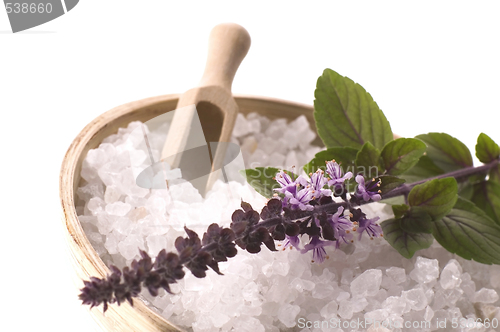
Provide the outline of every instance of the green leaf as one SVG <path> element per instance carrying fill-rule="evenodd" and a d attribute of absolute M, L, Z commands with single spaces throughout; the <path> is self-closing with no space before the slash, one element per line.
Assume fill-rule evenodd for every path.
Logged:
<path fill-rule="evenodd" d="M 498 224 L 500 225 L 500 184 L 492 181 L 483 181 L 473 185 L 473 191 L 472 195 L 471 200 L 474 203 L 492 219 Z"/>
<path fill-rule="evenodd" d="M 366 142 L 357 154 L 355 162 L 356 168 L 357 173 L 361 173 L 367 178 L 372 178 L 377 177 L 384 172 L 380 156 L 380 151 L 376 148 L 369 142 Z"/>
<path fill-rule="evenodd" d="M 500 165 L 497 165 L 490 169 L 489 176 L 489 180 L 494 182 L 500 184 Z"/>
<path fill-rule="evenodd" d="M 457 139 L 445 133 L 431 133 L 427 134 L 419 135 L 415 138 L 417 138 L 425 142 L 427 146 L 426 154 L 437 166 L 446 172 L 450 172 L 459 169 L 472 166 L 473 164 L 471 153 L 465 145 Z"/>
<path fill-rule="evenodd" d="M 380 188 L 382 194 L 385 194 L 405 183 L 405 180 L 398 177 L 388 175 L 384 175 L 377 178 L 381 180 L 381 183 L 379 190 Z"/>
<path fill-rule="evenodd" d="M 351 170 L 355 174 L 355 161 L 358 150 L 353 148 L 345 147 L 335 147 L 322 151 L 318 152 L 312 160 L 307 164 L 303 168 L 306 174 L 313 173 L 318 169 L 322 169 L 325 170 L 325 165 L 326 161 L 335 160 L 342 168 L 344 174 Z"/>
<path fill-rule="evenodd" d="M 247 182 L 260 194 L 265 197 L 269 199 L 273 197 L 274 193 L 273 189 L 281 187 L 274 178 L 280 170 L 276 168 L 272 167 L 258 167 L 254 169 L 247 169 L 240 171 L 242 175 L 246 177 Z"/>
<path fill-rule="evenodd" d="M 400 177 L 405 179 L 407 183 L 415 182 L 433 177 L 439 175 L 444 174 L 444 171 L 435 165 L 435 164 L 428 156 L 424 155 L 420 157 L 420 158 L 416 165 L 411 168 L 402 175 Z"/>
<path fill-rule="evenodd" d="M 393 205 L 392 208 L 394 215 L 396 219 L 400 219 L 405 213 L 409 211 L 410 208 L 411 207 L 405 204 L 400 204 L 402 205 Z"/>
<path fill-rule="evenodd" d="M 364 88 L 350 79 L 342 76 L 330 69 L 326 69 L 317 81 L 317 86 L 315 91 L 314 116 L 318 133 L 327 148 L 347 146 L 358 149 L 362 147 L 364 143 L 371 142 L 377 149 L 382 149 L 386 143 L 394 138 L 388 121 L 371 96 Z"/>
<path fill-rule="evenodd" d="M 488 163 L 493 161 L 499 158 L 500 154 L 500 148 L 487 134 L 481 133 L 477 139 L 476 150 L 476 155 L 479 160 L 484 163 Z"/>
<path fill-rule="evenodd" d="M 426 149 L 426 144 L 417 139 L 411 138 L 399 138 L 386 144 L 382 150 L 381 155 L 382 156 L 386 172 L 392 175 L 399 175 L 411 168 L 418 162 L 420 157 L 422 156 Z"/>
<path fill-rule="evenodd" d="M 411 233 L 423 233 L 430 234 L 432 231 L 432 219 L 430 215 L 423 209 L 419 207 L 412 207 L 401 219 L 401 228 L 405 231 Z"/>
<path fill-rule="evenodd" d="M 381 223 L 385 239 L 389 242 L 389 244 L 399 252 L 403 256 L 408 259 L 412 257 L 416 251 L 430 247 L 433 241 L 432 235 L 423 233 L 410 233 L 406 232 L 401 228 L 400 219 L 388 219 Z"/>
<path fill-rule="evenodd" d="M 493 222 L 482 210 L 469 201 L 459 198 L 453 209 L 444 217 L 440 220 L 433 223 L 433 228 L 432 233 L 436 240 L 447 250 L 469 260 L 472 259 L 478 262 L 486 264 L 500 264 L 500 227 Z"/>
<path fill-rule="evenodd" d="M 434 221 L 438 220 L 448 213 L 454 205 L 457 199 L 458 188 L 456 180 L 451 177 L 440 179 L 435 179 L 413 187 L 408 196 L 408 202 L 410 206 L 418 206 L 428 213 Z"/>

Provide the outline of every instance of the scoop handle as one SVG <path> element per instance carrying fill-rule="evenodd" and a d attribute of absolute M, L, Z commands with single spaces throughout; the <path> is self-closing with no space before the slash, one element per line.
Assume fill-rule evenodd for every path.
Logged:
<path fill-rule="evenodd" d="M 251 40 L 250 36 L 246 29 L 239 25 L 234 23 L 225 23 L 215 26 L 212 30 L 209 39 L 208 55 L 204 73 L 198 87 L 211 86 L 219 86 L 230 92 L 233 80 L 237 70 L 250 48 Z"/>

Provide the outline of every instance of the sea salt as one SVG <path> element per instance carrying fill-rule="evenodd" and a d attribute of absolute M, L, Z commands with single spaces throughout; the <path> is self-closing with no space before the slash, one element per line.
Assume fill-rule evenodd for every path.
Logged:
<path fill-rule="evenodd" d="M 435 242 L 429 249 L 421 250 L 410 260 L 404 259 L 385 241 L 378 239 L 373 241 L 363 240 L 337 250 L 332 247 L 325 247 L 330 258 L 321 264 L 311 263 L 310 254 L 302 254 L 294 249 L 273 253 L 264 248 L 261 253 L 254 255 L 241 250 L 236 257 L 220 263 L 221 277 L 209 269 L 206 278 L 199 279 L 187 272 L 185 278 L 170 286 L 175 296 L 162 291 L 155 299 L 145 291 L 141 294 L 166 319 L 191 331 L 241 331 L 262 332 L 299 331 L 298 322 L 300 318 L 315 321 L 335 319 L 353 320 L 369 318 L 401 324 L 410 320 L 423 320 L 432 322 L 432 331 L 439 331 L 435 321 L 465 318 L 477 319 L 476 314 L 494 316 L 500 313 L 497 290 L 500 284 L 500 268 L 467 261 L 448 252 Z M 174 241 L 179 236 L 185 236 L 182 228 L 186 225 L 201 235 L 212 221 L 228 228 L 233 213 L 243 199 L 259 211 L 267 201 L 246 184 L 217 181 L 204 199 L 190 183 L 179 180 L 182 176 L 180 170 L 166 167 L 169 189 L 145 189 L 136 184 L 136 175 L 151 165 L 149 152 L 143 142 L 142 123 L 134 122 L 108 138 L 96 149 L 90 150 L 82 165 L 82 183 L 76 192 L 78 216 L 85 232 L 98 253 L 106 263 L 122 267 L 139 257 L 138 247 L 154 257 L 161 249 L 174 250 Z M 290 122 L 284 119 L 271 120 L 252 112 L 249 116 L 238 115 L 231 142 L 240 145 L 245 167 L 273 166 L 288 169 L 294 165 L 297 172 L 321 149 L 310 144 L 316 138 L 304 115 Z M 158 160 L 170 125 L 166 123 L 152 133 L 147 129 L 153 159 Z M 363 207 L 369 218 L 380 216 L 382 220 L 392 217 L 391 209 L 382 204 L 371 204 Z M 369 325 L 354 331 L 384 332 L 391 331 L 382 326 Z M 328 331 L 345 332 L 352 329 L 333 328 Z M 303 332 L 318 331 L 322 329 L 302 329 Z"/>

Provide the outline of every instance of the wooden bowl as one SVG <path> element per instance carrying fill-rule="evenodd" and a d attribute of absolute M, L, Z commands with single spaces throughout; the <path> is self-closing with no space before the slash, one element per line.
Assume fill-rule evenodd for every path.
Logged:
<path fill-rule="evenodd" d="M 130 122 L 138 120 L 144 122 L 157 116 L 175 109 L 179 97 L 178 93 L 148 98 L 119 106 L 99 116 L 84 128 L 72 143 L 67 152 L 63 161 L 60 174 L 60 197 L 63 210 L 67 241 L 78 278 L 88 280 L 90 276 L 102 278 L 110 272 L 88 240 L 77 217 L 75 207 L 76 195 L 81 179 L 80 174 L 83 161 L 89 150 L 98 147 L 104 138 L 116 133 L 120 127 L 126 127 Z M 126 303 L 119 306 L 112 304 L 103 316 L 101 307 L 90 310 L 91 314 L 100 326 L 106 331 L 181 331 L 147 306 L 143 299 L 134 299 L 134 307 Z M 236 95 L 235 99 L 239 107 L 239 111 L 244 114 L 255 112 L 270 118 L 287 118 L 292 120 L 301 115 L 305 115 L 314 131 L 316 130 L 311 106 L 272 98 Z M 312 144 L 322 146 L 321 141 L 318 137 Z M 83 282 L 79 282 L 83 288 Z"/>

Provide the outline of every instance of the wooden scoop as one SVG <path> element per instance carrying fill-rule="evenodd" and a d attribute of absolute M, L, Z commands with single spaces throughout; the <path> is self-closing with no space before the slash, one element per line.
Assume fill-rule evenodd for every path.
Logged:
<path fill-rule="evenodd" d="M 187 169 L 199 166 L 199 155 L 197 161 L 189 160 L 189 156 L 197 155 L 205 146 L 208 154 L 205 160 L 210 163 L 211 172 L 205 176 L 196 180 L 190 181 L 203 195 L 209 190 L 218 177 L 225 155 L 225 144 L 219 144 L 214 152 L 210 147 L 210 142 L 229 142 L 238 112 L 238 106 L 232 96 L 231 87 L 236 71 L 249 50 L 250 44 L 250 36 L 244 28 L 234 23 L 224 23 L 213 28 L 210 35 L 208 57 L 204 73 L 198 87 L 188 90 L 179 99 L 176 109 L 162 153 L 162 159 L 169 163 L 172 168 L 180 167 L 182 172 Z"/>

